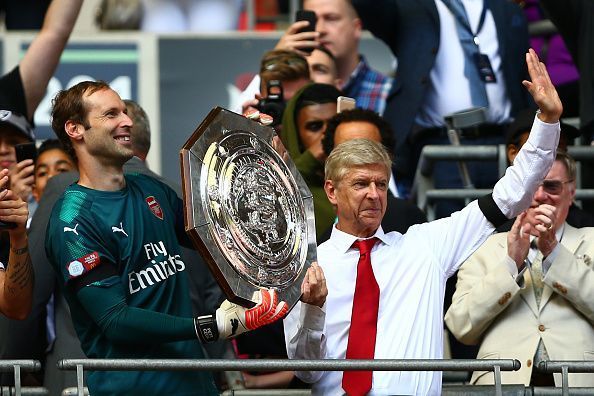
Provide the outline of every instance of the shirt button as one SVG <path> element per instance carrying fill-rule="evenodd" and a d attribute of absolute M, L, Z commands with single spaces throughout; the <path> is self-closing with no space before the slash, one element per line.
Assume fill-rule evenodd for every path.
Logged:
<path fill-rule="evenodd" d="M 539 331 L 544 332 L 545 330 L 545 326 L 541 324 L 541 325 L 538 326 Z"/>
<path fill-rule="evenodd" d="M 527 367 L 531 367 L 532 363 L 531 359 L 528 359 L 527 362 Z"/>

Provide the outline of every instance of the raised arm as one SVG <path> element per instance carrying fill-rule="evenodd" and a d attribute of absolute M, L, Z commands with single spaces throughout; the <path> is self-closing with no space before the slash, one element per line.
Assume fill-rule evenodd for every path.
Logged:
<path fill-rule="evenodd" d="M 45 94 L 47 85 L 55 71 L 62 53 L 71 33 L 84 0 L 53 0 L 50 5 L 46 14 L 42 28 L 29 47 L 19 65 L 25 93 L 27 108 L 27 119 L 32 120 L 36 109 Z"/>

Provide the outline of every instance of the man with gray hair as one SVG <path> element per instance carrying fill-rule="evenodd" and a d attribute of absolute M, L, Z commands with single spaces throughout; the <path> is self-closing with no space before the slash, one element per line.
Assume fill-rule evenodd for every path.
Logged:
<path fill-rule="evenodd" d="M 391 164 L 387 151 L 378 143 L 360 139 L 351 140 L 337 146 L 326 160 L 325 189 L 328 199 L 336 209 L 338 221 L 334 226 L 330 239 L 318 247 L 318 266 L 308 273 L 302 286 L 302 298 L 285 320 L 285 336 L 289 358 L 370 359 L 440 359 L 443 354 L 443 300 L 446 281 L 469 255 L 481 245 L 498 225 L 529 207 L 533 195 L 552 165 L 559 136 L 559 118 L 562 112 L 562 105 L 543 65 L 532 49 L 526 56 L 532 82 L 523 81 L 539 107 L 528 142 L 523 146 L 512 166 L 495 186 L 492 193 L 475 201 L 449 217 L 432 222 L 412 226 L 405 235 L 397 232 L 384 233 L 381 222 L 385 212 Z M 338 371 L 320 372 L 296 372 L 298 378 L 313 384 L 312 394 L 334 395 L 397 394 L 441 394 L 441 372 Z M 550 227 L 550 219 L 545 218 L 539 227 Z"/>
<path fill-rule="evenodd" d="M 543 360 L 591 360 L 594 349 L 594 301 L 592 297 L 594 281 L 592 262 L 594 255 L 594 227 L 574 228 L 567 221 L 567 216 L 576 192 L 576 163 L 568 154 L 558 151 L 556 159 L 546 178 L 535 192 L 530 208 L 518 216 L 510 231 L 493 235 L 461 266 L 452 303 L 444 318 L 449 328 L 462 343 L 479 346 L 478 358 L 519 359 L 522 367 L 517 371 L 502 373 L 501 379 L 504 384 L 522 384 L 536 386 L 561 386 L 561 374 L 546 374 L 533 369 Z M 571 373 L 567 378 L 570 387 L 594 387 L 594 375 Z M 493 384 L 493 376 L 485 372 L 474 372 L 470 383 L 480 385 Z M 542 219 L 546 219 L 550 227 L 543 228 L 540 224 Z"/>

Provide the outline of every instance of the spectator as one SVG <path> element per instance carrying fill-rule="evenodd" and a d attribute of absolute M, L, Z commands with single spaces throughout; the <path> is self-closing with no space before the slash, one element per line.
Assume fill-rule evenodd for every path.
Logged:
<path fill-rule="evenodd" d="M 364 139 L 354 139 L 336 147 L 326 161 L 325 188 L 328 198 L 336 208 L 338 218 L 329 240 L 318 247 L 318 262 L 326 276 L 325 282 L 321 271 L 309 275 L 302 288 L 303 296 L 285 320 L 285 336 L 290 358 L 430 359 L 441 358 L 443 351 L 443 296 L 446 278 L 454 273 L 461 262 L 471 254 L 506 217 L 512 217 L 528 207 L 533 194 L 552 165 L 559 134 L 559 122 L 562 106 L 543 66 L 539 64 L 536 54 L 532 51 L 527 57 L 532 83 L 525 83 L 542 112 L 535 117 L 532 133 L 512 167 L 495 186 L 493 193 L 472 202 L 461 211 L 448 218 L 414 226 L 404 235 L 396 232 L 385 234 L 380 224 L 384 214 L 391 163 L 388 153 L 377 143 Z M 343 393 L 361 395 L 370 391 L 385 394 L 441 394 L 441 372 L 381 372 L 295 372 L 298 377 L 313 384 L 313 394 L 336 395 Z"/>
<path fill-rule="evenodd" d="M 239 0 L 142 0 L 143 10 L 143 16 L 140 28 L 145 31 L 156 32 L 182 32 L 186 31 L 197 32 L 219 32 L 237 30 L 240 12 L 243 1 Z"/>
<path fill-rule="evenodd" d="M 462 130 L 461 145 L 502 144 L 504 139 L 505 127 L 518 110 L 530 107 L 530 99 L 520 84 L 526 77 L 526 70 L 521 60 L 528 49 L 528 34 L 526 21 L 521 9 L 511 1 L 420 0 L 412 2 L 401 0 L 383 0 L 375 1 L 353 0 L 353 4 L 363 22 L 364 27 L 386 43 L 398 61 L 396 82 L 392 88 L 386 108 L 385 117 L 395 130 L 397 143 L 395 159 L 396 178 L 408 189 L 411 185 L 422 148 L 428 144 L 449 144 L 443 116 L 473 107 L 487 107 L 487 124 Z M 438 162 L 433 173 L 436 188 L 463 188 L 456 162 Z M 492 188 L 498 177 L 496 165 L 478 161 L 468 166 L 472 181 L 477 188 Z M 459 201 L 440 201 L 436 206 L 436 217 L 445 217 L 464 205 Z"/>
<path fill-rule="evenodd" d="M 333 148 L 346 141 L 359 138 L 371 140 L 381 144 L 391 153 L 394 145 L 393 133 L 391 127 L 382 117 L 370 110 L 360 109 L 342 111 L 329 120 L 325 135 L 322 142 L 325 153 L 329 155 Z M 383 229 L 389 231 L 396 231 L 404 234 L 411 225 L 423 223 L 427 221 L 426 215 L 415 205 L 406 200 L 400 199 L 394 181 L 393 175 L 391 175 L 388 186 L 390 193 L 387 197 L 387 204 L 386 211 L 381 224 Z M 330 236 L 328 232 L 319 242 L 327 240 Z"/>
<path fill-rule="evenodd" d="M 336 60 L 330 51 L 324 47 L 320 47 L 313 50 L 311 54 L 306 59 L 309 66 L 311 80 L 317 83 L 333 85 L 340 89 L 341 81 L 338 75 Z"/>
<path fill-rule="evenodd" d="M 7 223 L 12 223 L 16 226 L 8 229 L 10 244 L 10 251 L 7 262 L 0 261 L 0 312 L 10 318 L 22 320 L 27 316 L 31 308 L 33 281 L 34 276 L 28 249 L 28 239 L 26 233 L 26 222 L 28 218 L 27 204 L 10 190 L 5 188 L 8 183 L 8 170 L 3 168 L 0 172 L 0 223 L 1 227 L 0 232 L 4 232 L 7 228 Z"/>
<path fill-rule="evenodd" d="M 283 90 L 283 100 L 287 101 L 291 99 L 298 90 L 311 81 L 307 61 L 301 56 L 291 51 L 277 50 L 273 50 L 268 52 L 262 57 L 259 76 L 261 77 L 260 90 L 263 94 L 262 97 L 266 97 L 267 89 L 267 83 L 272 80 L 280 80 Z"/>
<path fill-rule="evenodd" d="M 120 98 L 105 82 L 86 82 L 80 83 L 56 96 L 52 113 L 52 127 L 63 143 L 75 151 L 80 174 L 77 184 L 69 186 L 53 208 L 45 244 L 49 259 L 60 280 L 60 287 L 69 304 L 74 324 L 86 356 L 101 358 L 199 358 L 204 356 L 197 339 L 204 343 L 230 337 L 272 322 L 287 313 L 286 302 L 279 303 L 275 292 L 263 288 L 253 296 L 258 302 L 254 308 L 247 309 L 225 301 L 214 315 L 192 318 L 185 265 L 178 242 L 191 246 L 184 230 L 180 200 L 173 191 L 157 180 L 140 174 L 124 175 L 122 167 L 133 155 L 130 140 L 132 123 Z M 130 372 L 123 374 L 108 372 L 89 373 L 87 382 L 91 393 L 217 394 L 209 373 L 159 372 Z"/>
<path fill-rule="evenodd" d="M 332 225 L 335 219 L 334 209 L 328 200 L 323 189 L 324 182 L 323 167 L 326 157 L 322 145 L 322 141 L 328 121 L 336 114 L 336 101 L 341 92 L 332 85 L 314 83 L 307 86 L 297 93 L 288 104 L 283 116 L 281 139 L 291 157 L 313 195 L 316 231 L 318 239 Z"/>
<path fill-rule="evenodd" d="M 308 25 L 308 21 L 297 21 L 289 27 L 274 49 L 291 50 L 308 57 L 307 51 L 321 46 L 327 48 L 333 55 L 336 61 L 338 78 L 342 84 L 340 88 L 344 95 L 355 99 L 358 107 L 372 110 L 380 114 L 384 111 L 387 96 L 392 84 L 392 79 L 370 68 L 365 58 L 359 54 L 359 45 L 361 34 L 361 22 L 351 4 L 351 0 L 303 0 L 303 9 L 316 12 L 317 17 L 316 32 L 299 32 Z M 258 85 L 257 77 L 242 94 L 243 100 L 249 100 L 255 95 Z"/>
<path fill-rule="evenodd" d="M 594 255 L 594 228 L 575 229 L 565 221 L 575 193 L 576 164 L 570 156 L 559 151 L 554 163 L 546 178 L 536 191 L 530 208 L 518 216 L 510 231 L 491 236 L 460 268 L 457 285 L 452 304 L 445 316 L 446 323 L 454 335 L 465 343 L 480 345 L 478 359 L 518 359 L 521 363 L 520 370 L 501 373 L 502 383 L 561 387 L 561 374 L 545 374 L 533 369 L 543 360 L 590 360 L 589 352 L 594 350 L 594 302 L 592 298 L 592 289 L 594 282 L 591 259 Z M 594 387 L 594 375 L 569 373 L 568 385 L 572 387 Z M 474 372 L 471 384 L 493 384 L 493 376 L 484 372 Z"/>
<path fill-rule="evenodd" d="M 528 138 L 530 129 L 531 115 L 532 111 L 527 109 L 520 112 L 508 129 L 506 136 L 507 158 L 509 163 L 512 163 L 520 149 Z M 566 221 L 570 225 L 577 228 L 594 226 L 594 216 L 590 213 L 581 209 L 573 203 L 570 206 Z M 561 131 L 558 150 L 563 151 L 567 151 L 567 146 L 580 136 L 579 129 L 560 121 Z M 497 230 L 500 231 L 509 231 L 514 221 L 509 221 Z"/>
<path fill-rule="evenodd" d="M 282 50 L 272 50 L 265 53 L 261 60 L 259 78 L 253 79 L 246 91 L 254 92 L 254 85 L 260 85 L 259 90 L 262 94 L 258 94 L 254 97 L 252 92 L 251 98 L 247 98 L 242 94 L 245 100 L 241 100 L 242 106 L 241 113 L 246 114 L 256 111 L 256 108 L 260 108 L 264 112 L 272 117 L 273 121 L 272 126 L 279 129 L 286 102 L 292 99 L 297 91 L 310 82 L 309 66 L 305 58 L 295 52 Z M 273 107 L 265 105 L 259 101 L 270 97 L 274 96 L 278 99 Z M 280 83 L 280 86 L 271 85 L 275 83 Z"/>
<path fill-rule="evenodd" d="M 43 195 L 46 184 L 49 179 L 58 174 L 68 172 L 77 169 L 75 161 L 65 150 L 59 140 L 55 139 L 48 139 L 42 143 L 38 150 L 38 155 L 35 164 L 35 179 L 32 192 L 35 199 L 38 203 Z"/>

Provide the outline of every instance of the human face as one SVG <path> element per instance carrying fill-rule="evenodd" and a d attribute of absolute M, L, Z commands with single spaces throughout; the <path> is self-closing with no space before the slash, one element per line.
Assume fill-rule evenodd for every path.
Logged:
<path fill-rule="evenodd" d="M 357 166 L 349 169 L 341 181 L 334 182 L 328 179 L 325 183 L 325 190 L 329 200 L 336 208 L 338 218 L 337 229 L 352 235 L 365 238 L 373 235 L 381 224 L 386 208 L 389 176 L 385 167 L 381 163 L 363 166 Z"/>
<path fill-rule="evenodd" d="M 551 169 L 545 178 L 544 185 L 539 186 L 533 197 L 531 206 L 527 212 L 526 221 L 534 225 L 542 223 L 535 219 L 535 215 L 534 209 L 542 204 L 548 204 L 556 207 L 556 215 L 554 221 L 555 227 L 560 227 L 565 221 L 570 207 L 575 195 L 575 181 L 570 181 L 567 170 L 563 162 L 559 161 L 555 161 Z M 547 184 L 553 184 L 553 188 L 547 187 Z"/>
<path fill-rule="evenodd" d="M 306 106 L 299 110 L 297 118 L 298 133 L 304 149 L 308 149 L 315 144 L 320 144 L 326 130 L 328 120 L 336 114 L 336 103 L 332 102 L 333 103 L 318 104 Z"/>
<path fill-rule="evenodd" d="M 317 83 L 320 83 L 332 85 L 339 87 L 337 70 L 335 62 L 326 52 L 316 49 L 306 58 L 309 66 L 311 80 Z"/>
<path fill-rule="evenodd" d="M 358 55 L 358 44 L 360 39 L 362 27 L 361 22 L 352 8 L 347 2 L 349 0 L 304 0 L 303 5 L 303 9 L 314 11 L 317 17 L 316 30 L 320 34 L 319 43 L 329 49 L 336 59 L 340 61 L 356 54 Z"/>
<path fill-rule="evenodd" d="M 88 127 L 84 132 L 84 141 L 87 153 L 94 157 L 101 162 L 111 165 L 121 165 L 133 156 L 132 148 L 130 138 L 133 123 L 126 113 L 127 111 L 125 104 L 116 92 L 110 89 L 104 89 L 95 92 L 85 97 L 85 105 L 89 111 L 87 117 Z"/>
<path fill-rule="evenodd" d="M 379 130 L 376 125 L 366 121 L 350 121 L 341 123 L 336 127 L 334 138 L 334 147 L 346 141 L 362 138 L 374 141 L 380 143 L 382 143 L 381 135 Z"/>
<path fill-rule="evenodd" d="M 36 201 L 39 201 L 42 196 L 48 180 L 55 175 L 77 169 L 76 166 L 70 157 L 62 149 L 52 149 L 43 152 L 37 159 L 35 166 L 35 184 L 33 190 L 33 195 Z"/>
<path fill-rule="evenodd" d="M 5 168 L 10 169 L 16 164 L 16 156 L 15 145 L 30 142 L 27 138 L 20 133 L 5 125 L 1 125 L 0 128 L 0 170 Z"/>

